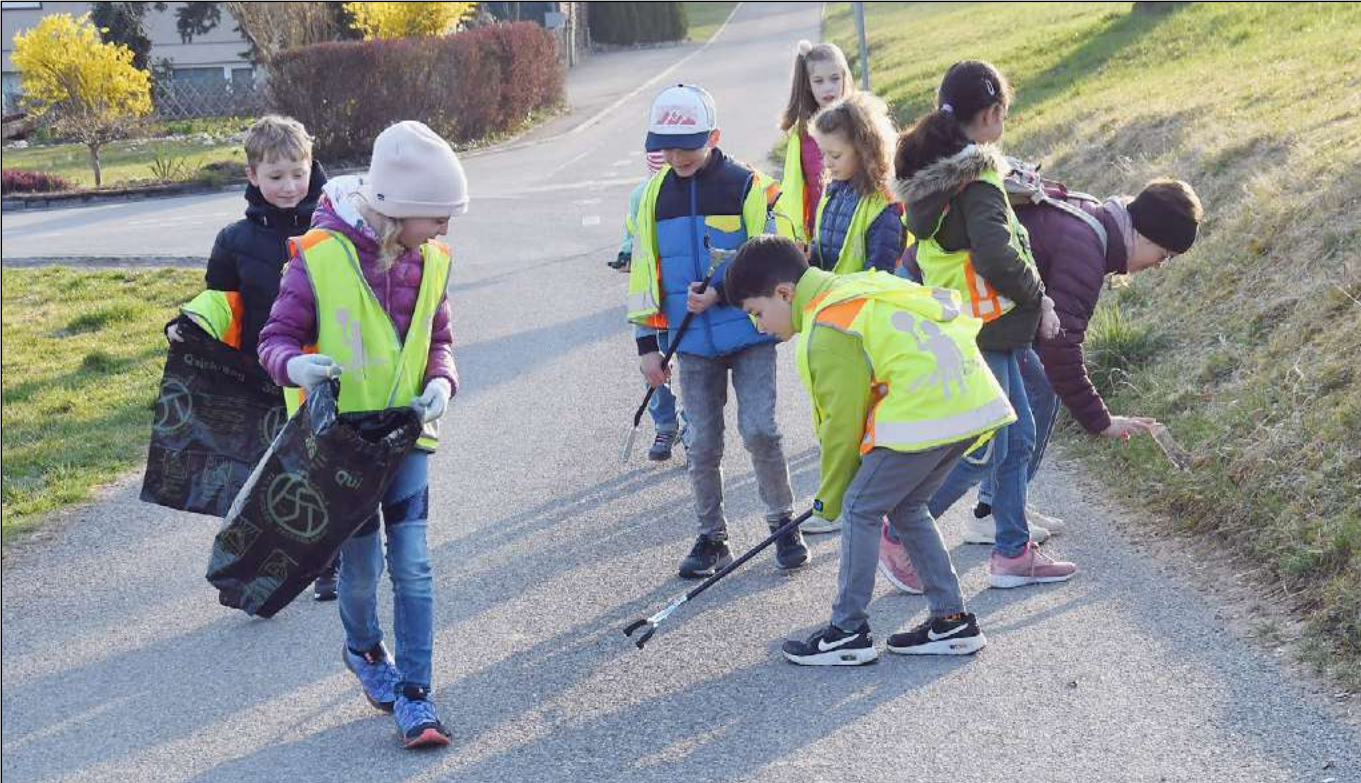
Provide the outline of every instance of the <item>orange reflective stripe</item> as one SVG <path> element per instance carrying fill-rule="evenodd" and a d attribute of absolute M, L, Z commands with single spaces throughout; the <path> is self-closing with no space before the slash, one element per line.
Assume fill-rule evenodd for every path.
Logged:
<path fill-rule="evenodd" d="M 861 298 L 837 303 L 826 307 L 817 316 L 815 323 L 829 325 L 842 331 L 848 331 L 851 325 L 869 300 Z"/>
<path fill-rule="evenodd" d="M 658 329 L 669 329 L 669 322 L 666 316 L 659 311 L 655 314 L 648 317 L 645 322 L 646 326 Z"/>
<path fill-rule="evenodd" d="M 328 231 L 321 229 L 311 229 L 300 237 L 296 237 L 290 240 L 291 243 L 295 243 L 295 254 L 299 248 L 303 251 L 310 249 L 321 242 L 332 238 Z"/>
<path fill-rule="evenodd" d="M 976 274 L 970 257 L 964 264 L 964 271 L 970 298 L 973 315 L 987 322 L 994 320 L 1001 315 L 1002 307 L 998 296 L 994 289 L 980 276 Z"/>
<path fill-rule="evenodd" d="M 861 455 L 867 454 L 876 447 L 875 433 L 876 429 L 875 421 L 879 405 L 888 395 L 888 386 L 887 382 L 873 381 L 870 392 L 872 398 L 860 447 Z"/>
<path fill-rule="evenodd" d="M 780 187 L 779 183 L 773 182 L 766 188 L 767 206 L 773 206 L 780 194 Z"/>
<path fill-rule="evenodd" d="M 223 293 L 231 311 L 231 320 L 222 339 L 223 343 L 239 350 L 241 346 L 241 335 L 244 312 L 244 307 L 240 291 L 225 291 Z"/>

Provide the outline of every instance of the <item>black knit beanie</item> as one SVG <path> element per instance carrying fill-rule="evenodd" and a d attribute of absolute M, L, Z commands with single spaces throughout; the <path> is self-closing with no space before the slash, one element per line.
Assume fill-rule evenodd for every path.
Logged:
<path fill-rule="evenodd" d="M 1187 213 L 1163 194 L 1144 190 L 1127 207 L 1136 231 L 1161 247 L 1175 254 L 1181 254 L 1189 250 L 1197 237 L 1198 221 L 1194 215 Z"/>

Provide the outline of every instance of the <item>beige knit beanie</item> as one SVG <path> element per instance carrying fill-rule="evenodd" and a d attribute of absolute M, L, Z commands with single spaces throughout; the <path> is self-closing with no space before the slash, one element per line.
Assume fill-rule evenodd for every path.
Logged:
<path fill-rule="evenodd" d="M 436 218 L 459 216 L 467 211 L 469 199 L 464 171 L 450 145 L 424 124 L 416 121 L 403 121 L 386 128 L 375 141 L 364 194 L 370 206 L 379 213 L 390 218 Z"/>

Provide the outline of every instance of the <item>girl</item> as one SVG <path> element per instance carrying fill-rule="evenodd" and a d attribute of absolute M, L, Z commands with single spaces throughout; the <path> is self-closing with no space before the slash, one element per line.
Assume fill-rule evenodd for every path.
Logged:
<path fill-rule="evenodd" d="M 868 93 L 857 93 L 822 110 L 812 119 L 811 128 L 821 153 L 827 186 L 817 206 L 810 250 L 811 264 L 819 268 L 843 274 L 874 269 L 893 272 L 902 253 L 904 234 L 901 205 L 890 203 L 889 179 L 893 139 L 896 133 L 884 101 Z"/>
<path fill-rule="evenodd" d="M 426 432 L 400 468 L 381 505 L 394 605 L 395 663 L 384 647 L 377 614 L 377 590 L 385 560 L 377 513 L 340 549 L 339 606 L 346 637 L 342 661 L 358 678 L 366 698 L 378 709 L 393 712 L 403 746 L 448 745 L 449 735 L 429 698 L 433 636 L 433 585 L 427 547 L 427 461 L 439 433 L 435 425 L 457 388 L 446 290 L 450 263 L 448 247 L 432 240 L 447 232 L 449 219 L 466 211 L 469 196 L 462 167 L 448 144 L 422 123 L 407 121 L 389 127 L 376 139 L 368 175 L 337 178 L 327 185 L 313 220 L 313 230 L 294 242 L 293 253 L 258 349 L 262 365 L 280 385 L 307 389 L 332 377 L 341 377 L 340 411 L 381 408 L 410 402 L 426 423 Z"/>
<path fill-rule="evenodd" d="M 935 519 L 991 472 L 995 478 L 993 513 L 996 529 L 994 549 L 989 562 L 989 585 L 999 588 L 1068 580 L 1076 571 L 1075 564 L 1049 559 L 1031 543 L 1026 515 L 1026 469 L 1035 443 L 1035 424 L 1021 375 L 1020 360 L 1039 332 L 1046 339 L 1057 334 L 1058 322 L 1032 258 L 1028 237 L 1007 200 L 1002 179 L 1008 169 L 995 143 L 1001 139 L 1013 91 L 998 69 L 982 61 L 962 61 L 949 68 L 938 91 L 937 108 L 900 137 L 895 157 L 896 187 L 909 216 L 909 228 L 918 238 L 917 262 L 926 285 L 958 291 L 969 313 L 985 322 L 976 340 L 987 364 L 1007 394 L 1018 420 L 999 432 L 989 443 L 960 461 L 928 504 Z M 903 551 L 885 530 L 879 568 L 899 588 L 915 592 L 921 589 Z"/>
<path fill-rule="evenodd" d="M 781 117 L 780 129 L 788 134 L 785 151 L 783 180 L 777 212 L 795 222 L 794 239 L 802 243 L 807 242 L 812 235 L 815 208 L 821 198 L 823 165 L 820 149 L 807 130 L 812 117 L 818 110 L 856 92 L 845 54 L 834 44 L 814 44 L 802 39 L 798 44 L 794 63 L 790 99 Z"/>

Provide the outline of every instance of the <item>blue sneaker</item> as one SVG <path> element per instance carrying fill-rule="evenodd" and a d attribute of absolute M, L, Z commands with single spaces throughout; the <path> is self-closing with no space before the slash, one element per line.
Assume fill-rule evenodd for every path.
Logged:
<path fill-rule="evenodd" d="M 441 722 L 426 690 L 416 686 L 406 686 L 396 700 L 394 715 L 400 739 L 404 748 L 414 748 L 434 746 L 445 746 L 451 744 L 450 733 Z"/>
<path fill-rule="evenodd" d="M 346 666 L 360 681 L 365 697 L 374 707 L 385 712 L 393 712 L 397 698 L 396 689 L 402 678 L 386 648 L 380 643 L 365 653 L 356 653 L 345 645 L 343 659 Z"/>

